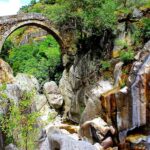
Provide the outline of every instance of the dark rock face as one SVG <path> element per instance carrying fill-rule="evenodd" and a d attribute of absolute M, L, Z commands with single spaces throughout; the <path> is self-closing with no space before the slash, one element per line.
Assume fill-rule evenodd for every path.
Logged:
<path fill-rule="evenodd" d="M 149 126 L 150 116 L 150 71 L 150 59 L 148 42 L 144 47 L 139 53 L 139 57 L 135 57 L 136 61 L 132 64 L 127 81 L 126 85 L 123 89 L 120 85 L 121 80 L 122 82 L 122 71 L 123 63 L 118 63 L 120 67 L 116 67 L 118 73 L 116 78 L 115 74 L 115 84 L 111 83 L 111 81 L 108 81 L 112 87 L 106 86 L 107 91 L 100 90 L 98 95 L 92 92 L 93 85 L 91 88 L 92 80 L 94 83 L 92 84 L 98 86 L 96 70 L 98 69 L 97 63 L 101 57 L 97 57 L 96 53 L 92 52 L 92 57 L 90 51 L 83 55 L 75 58 L 74 64 L 67 70 L 65 70 L 65 76 L 62 77 L 60 84 L 60 89 L 66 89 L 61 91 L 66 96 L 64 100 L 67 106 L 65 110 L 66 114 L 65 118 L 69 113 L 69 119 L 70 119 L 76 122 L 80 122 L 81 125 L 88 121 L 93 119 L 99 116 L 103 119 L 110 125 L 116 128 L 118 136 L 119 141 L 123 143 L 125 142 L 125 138 L 128 131 L 133 129 L 144 125 Z M 115 70 L 114 74 L 117 72 Z"/>
<path fill-rule="evenodd" d="M 75 121 L 75 122 L 79 122 L 80 118 L 80 116 L 84 108 L 88 98 L 86 95 L 87 88 L 91 81 L 91 79 L 94 81 L 96 69 L 97 69 L 98 60 L 97 60 L 93 57 L 91 60 L 91 52 L 88 52 L 88 53 L 82 56 L 82 59 L 78 58 L 75 59 L 75 64 L 70 67 L 69 71 L 65 70 L 65 71 L 61 80 L 60 81 L 60 87 L 59 85 L 62 95 L 64 96 L 65 106 L 68 110 L 65 110 L 66 115 L 68 112 L 69 114 L 69 118 Z"/>
<path fill-rule="evenodd" d="M 112 46 L 111 37 L 112 39 L 111 34 L 106 31 L 105 30 L 103 37 L 91 37 L 95 39 L 95 43 L 90 43 L 90 39 L 89 39 L 78 45 L 79 49 L 79 50 L 74 59 L 74 61 L 64 72 L 61 80 L 60 81 L 60 86 L 61 94 L 63 95 L 65 104 L 65 113 L 64 117 L 68 116 L 66 115 L 68 114 L 69 119 L 70 119 L 75 122 L 79 122 L 80 120 L 81 115 L 88 101 L 88 99 L 92 99 L 93 100 L 90 95 L 90 86 L 96 83 L 98 75 L 100 63 L 100 58 L 103 56 L 110 57 Z"/>

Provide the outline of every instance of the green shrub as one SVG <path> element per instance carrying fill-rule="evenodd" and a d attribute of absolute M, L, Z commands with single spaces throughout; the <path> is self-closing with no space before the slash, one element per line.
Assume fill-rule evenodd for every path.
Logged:
<path fill-rule="evenodd" d="M 127 48 L 128 46 L 127 42 L 123 39 L 117 39 L 115 42 L 115 43 L 117 46 L 121 46 L 123 48 Z"/>
<path fill-rule="evenodd" d="M 75 30 L 79 33 L 85 30 L 84 34 L 88 36 L 92 34 L 96 34 L 100 33 L 104 29 L 113 29 L 117 22 L 117 18 L 116 17 L 115 12 L 117 5 L 116 1 L 112 0 L 102 0 L 104 1 L 96 0 L 81 0 L 83 1 L 75 0 L 67 0 L 69 1 L 63 0 L 40 0 L 40 1 L 33 5 L 29 5 L 28 8 L 22 8 L 22 11 L 29 12 L 36 12 L 41 13 L 45 15 L 51 20 L 62 28 L 67 28 Z"/>
<path fill-rule="evenodd" d="M 57 83 L 61 75 L 62 71 L 57 70 L 57 73 L 56 70 L 57 66 L 61 65 L 61 54 L 59 45 L 55 39 L 51 36 L 47 36 L 43 41 L 37 43 L 35 42 L 29 45 L 29 44 L 24 45 L 20 46 L 16 46 L 10 50 L 9 55 L 7 59 L 8 62 L 11 66 L 15 74 L 15 76 L 18 72 L 22 73 L 26 73 L 32 75 L 33 75 L 38 79 L 40 83 L 42 83 L 49 80 L 55 80 Z"/>
<path fill-rule="evenodd" d="M 9 102 L 9 106 L 8 113 L 0 118 L 1 124 L 1 128 L 4 134 L 6 135 L 5 144 L 13 143 L 16 144 L 19 149 L 29 150 L 27 149 L 34 150 L 36 146 L 35 140 L 38 135 L 39 130 L 37 127 L 36 129 L 37 119 L 40 115 L 40 113 L 38 112 L 32 111 L 31 107 L 33 107 L 33 102 L 34 92 L 30 92 L 28 93 L 24 93 L 22 97 L 22 99 L 20 99 L 18 104 L 13 100 L 5 96 L 5 100 L 6 98 Z M 0 96 L 4 95 L 4 87 L 6 87 L 7 86 L 2 86 L 0 90 Z"/>
<path fill-rule="evenodd" d="M 101 61 L 101 65 L 103 70 L 107 70 L 111 67 L 111 63 L 107 60 L 105 61 Z"/>
<path fill-rule="evenodd" d="M 135 55 L 133 50 L 129 49 L 127 51 L 125 50 L 121 50 L 120 53 L 120 59 L 125 63 L 132 62 L 130 61 L 134 60 L 134 55 Z"/>
<path fill-rule="evenodd" d="M 150 19 L 148 18 L 143 18 L 142 20 L 143 26 L 141 30 L 141 32 L 144 34 L 142 34 L 144 38 L 146 41 L 150 39 Z"/>

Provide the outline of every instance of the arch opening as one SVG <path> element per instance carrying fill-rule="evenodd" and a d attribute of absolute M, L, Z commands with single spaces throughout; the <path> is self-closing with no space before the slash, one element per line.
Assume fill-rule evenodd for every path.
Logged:
<path fill-rule="evenodd" d="M 48 27 L 50 26 L 46 24 L 41 21 L 34 20 L 30 20 L 23 22 L 19 23 L 16 25 L 12 27 L 7 31 L 5 32 L 0 43 L 0 53 L 2 48 L 4 44 L 4 43 L 9 36 L 18 29 L 19 29 L 25 26 L 36 26 L 40 28 L 45 30 L 46 31 L 55 38 L 58 43 L 59 43 L 61 50 L 62 55 L 64 52 L 65 54 L 65 50 L 63 41 L 61 37 L 62 36 L 60 36 L 58 31 L 52 27 Z"/>
<path fill-rule="evenodd" d="M 7 40 L 12 34 L 19 29 L 23 28 L 23 27 L 32 27 L 34 26 L 44 30 L 48 32 L 47 32 L 50 35 L 55 38 L 54 39 L 56 40 L 59 46 L 60 46 L 59 51 L 60 51 L 60 55 L 62 55 L 64 53 L 64 45 L 62 40 L 61 37 L 59 36 L 59 33 L 54 28 L 51 27 L 51 28 L 48 27 L 48 25 L 46 25 L 42 22 L 41 21 L 33 21 L 33 20 L 32 21 L 27 21 L 27 22 L 20 23 L 17 26 L 14 26 L 10 30 L 5 32 L 4 36 L 3 36 L 3 40 L 2 40 L 2 48 L 6 41 L 7 41 Z M 50 70 L 47 70 L 47 72 L 45 72 L 45 74 L 47 74 L 47 72 L 50 74 L 50 73 L 52 73 L 53 71 L 58 71 L 58 73 L 62 73 L 63 70 L 64 68 L 63 68 L 62 61 L 60 57 L 61 63 L 59 63 L 59 65 L 56 64 L 56 66 L 55 66 L 55 70 L 52 71 Z M 43 55 L 44 57 L 46 58 L 44 63 L 45 63 L 45 66 L 43 65 L 43 67 L 45 67 L 46 65 L 50 68 L 51 66 L 49 66 L 47 65 L 47 60 L 46 59 L 49 59 L 49 58 L 46 58 L 47 56 L 44 56 L 45 54 L 44 53 L 42 54 L 42 53 L 37 53 L 41 55 Z M 41 75 L 43 79 L 41 79 L 40 83 L 41 83 L 41 87 L 44 83 L 41 83 L 41 81 L 43 82 L 43 80 L 46 80 L 44 82 L 46 82 L 48 80 L 43 77 L 44 76 L 44 72 L 42 73 L 43 74 L 43 76 Z M 41 63 L 43 63 L 43 62 L 38 61 Z M 30 46 L 28 48 L 32 48 Z M 35 65 L 35 68 L 36 68 L 36 65 Z M 11 67 L 13 68 L 12 66 Z M 37 76 L 34 76 L 37 77 Z M 9 63 L 8 61 L 7 61 Z M 43 69 L 44 70 L 44 68 Z M 23 73 L 21 72 L 21 73 Z M 53 78 L 54 79 L 54 77 Z M 52 39 L 53 40 L 53 39 Z M 57 54 L 58 55 L 58 54 Z M 11 59 L 12 60 L 12 59 Z M 38 62 L 37 62 L 38 63 Z M 59 71 L 58 70 L 59 70 Z M 58 78 L 59 78 L 59 77 Z"/>

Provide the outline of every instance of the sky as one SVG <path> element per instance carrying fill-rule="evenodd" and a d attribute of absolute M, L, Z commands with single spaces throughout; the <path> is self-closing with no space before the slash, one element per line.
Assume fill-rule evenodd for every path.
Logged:
<path fill-rule="evenodd" d="M 13 15 L 17 13 L 21 6 L 22 7 L 24 5 L 25 5 L 29 4 L 31 0 L 0 0 L 0 16 Z"/>

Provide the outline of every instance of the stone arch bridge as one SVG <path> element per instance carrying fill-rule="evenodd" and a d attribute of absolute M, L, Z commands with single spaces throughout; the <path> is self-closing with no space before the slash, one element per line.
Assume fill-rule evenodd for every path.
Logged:
<path fill-rule="evenodd" d="M 54 37 L 60 45 L 62 54 L 66 53 L 66 48 L 62 38 L 59 31 L 57 30 L 56 29 L 56 28 L 49 19 L 42 15 L 37 13 L 30 13 L 26 14 L 21 14 L 9 16 L 0 17 L 0 53 L 5 41 L 9 36 L 12 33 L 16 30 L 24 26 L 28 26 L 33 25 L 41 28 L 45 30 L 53 36 L 55 36 Z"/>

